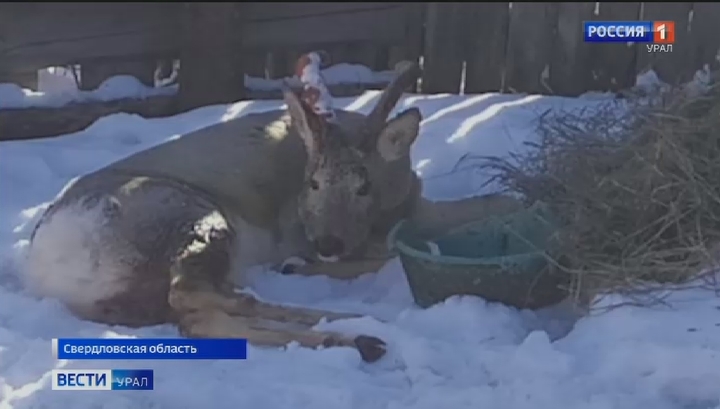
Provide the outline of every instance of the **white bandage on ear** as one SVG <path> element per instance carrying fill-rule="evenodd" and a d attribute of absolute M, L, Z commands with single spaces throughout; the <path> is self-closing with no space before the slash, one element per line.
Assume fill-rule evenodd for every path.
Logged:
<path fill-rule="evenodd" d="M 320 52 L 311 52 L 300 57 L 296 66 L 296 73 L 303 85 L 303 90 L 300 98 L 309 106 L 313 109 L 316 114 L 324 118 L 328 121 L 336 121 L 336 116 L 332 104 L 332 97 L 322 76 L 320 67 L 323 62 Z"/>

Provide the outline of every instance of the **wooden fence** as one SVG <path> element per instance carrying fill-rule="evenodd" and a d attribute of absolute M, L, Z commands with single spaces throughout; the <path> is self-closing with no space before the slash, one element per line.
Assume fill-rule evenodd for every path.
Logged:
<path fill-rule="evenodd" d="M 83 86 L 94 89 L 98 70 L 111 75 L 131 70 L 145 80 L 155 67 L 142 66 L 141 61 L 180 57 L 185 39 L 202 35 L 194 30 L 184 34 L 183 14 L 191 19 L 199 18 L 197 5 L 178 3 L 14 3 L 0 5 L 0 80 L 13 79 L 43 67 L 80 63 L 85 77 L 93 79 Z M 391 47 L 394 60 L 416 59 L 420 56 L 421 18 L 422 6 L 392 3 L 231 3 L 208 5 L 225 14 L 237 13 L 241 17 L 233 22 L 238 33 L 226 33 L 228 37 L 238 37 L 239 43 L 233 54 L 241 54 L 243 67 L 247 73 L 254 76 L 274 78 L 288 75 L 296 57 L 302 52 L 315 48 L 324 48 L 331 52 L 334 62 L 350 62 L 361 63 L 380 69 L 389 67 L 388 52 Z M 205 49 L 215 48 L 218 44 L 202 44 Z M 138 62 L 135 67 L 127 62 Z"/>
<path fill-rule="evenodd" d="M 691 79 L 697 70 L 715 61 L 720 43 L 720 3 L 643 3 L 635 2 L 599 3 L 537 2 L 531 3 L 432 3 L 427 4 L 424 53 L 427 81 L 422 92 L 455 92 L 459 90 L 463 62 L 465 66 L 465 93 L 475 93 L 501 90 L 507 91 L 575 96 L 591 90 L 618 90 L 634 85 L 636 74 L 652 67 L 664 81 L 675 84 Z M 583 21 L 606 21 L 667 20 L 675 22 L 677 36 L 671 53 L 649 53 L 645 44 L 587 43 L 583 41 Z"/>
<path fill-rule="evenodd" d="M 400 60 L 422 60 L 424 73 L 419 90 L 424 93 L 522 92 L 574 96 L 590 90 L 619 90 L 633 85 L 637 73 L 651 67 L 669 84 L 690 80 L 697 69 L 715 61 L 720 43 L 720 3 L 593 3 L 545 2 L 521 3 L 213 3 L 0 3 L 0 80 L 31 84 L 34 71 L 47 66 L 81 64 L 83 88 L 92 88 L 109 76 L 128 72 L 149 83 L 158 60 L 181 59 L 180 93 L 194 100 L 193 106 L 242 98 L 242 73 L 270 79 L 290 75 L 296 58 L 304 51 L 321 48 L 329 52 L 334 62 L 362 63 L 375 70 L 391 69 Z M 588 20 L 675 20 L 677 37 L 671 53 L 649 53 L 644 44 L 584 43 L 581 22 Z"/>
<path fill-rule="evenodd" d="M 714 60 L 720 43 L 720 3 L 578 3 L 539 2 L 527 3 L 237 3 L 232 5 L 239 17 L 237 27 L 244 69 L 249 75 L 273 78 L 290 74 L 292 65 L 300 52 L 322 47 L 331 53 L 335 62 L 362 63 L 374 69 L 389 69 L 399 60 L 423 58 L 425 73 L 422 83 L 423 93 L 507 91 L 568 95 L 576 95 L 589 90 L 621 88 L 632 84 L 636 73 L 652 65 L 667 82 L 688 80 L 697 69 Z M 189 5 L 181 3 L 0 3 L 0 74 L 8 78 L 47 66 L 80 63 L 89 82 L 98 82 L 91 72 L 99 67 L 119 67 L 119 59 L 132 62 L 145 61 L 143 80 L 154 67 L 147 68 L 147 58 L 179 57 L 182 49 L 182 13 Z M 677 37 L 672 53 L 650 54 L 644 46 L 615 44 L 586 44 L 582 38 L 582 23 L 586 20 L 669 20 L 676 22 Z"/>

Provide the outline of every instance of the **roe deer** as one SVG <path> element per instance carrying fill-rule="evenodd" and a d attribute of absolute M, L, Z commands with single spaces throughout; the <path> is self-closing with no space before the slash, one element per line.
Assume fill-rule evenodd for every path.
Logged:
<path fill-rule="evenodd" d="M 387 118 L 405 89 L 421 74 L 418 65 L 408 64 L 383 92 L 369 116 L 337 109 L 330 121 L 289 88 L 284 89 L 285 110 L 252 114 L 211 126 L 135 154 L 82 177 L 66 186 L 42 217 L 32 235 L 25 274 L 27 287 L 38 295 L 59 299 L 75 316 L 96 322 L 136 327 L 168 323 L 176 323 L 182 335 L 190 337 L 245 338 L 254 345 L 283 346 L 294 340 L 307 347 L 344 346 L 356 348 L 365 361 L 374 362 L 385 354 L 385 343 L 376 337 L 316 331 L 312 328 L 323 316 L 332 321 L 357 315 L 269 304 L 233 290 L 243 284 L 243 273 L 250 265 L 278 264 L 295 255 L 310 261 L 295 270 L 301 274 L 322 274 L 345 278 L 377 270 L 390 257 L 384 250 L 385 234 L 402 218 L 414 218 L 432 225 L 456 224 L 491 212 L 512 211 L 519 206 L 514 200 L 497 195 L 446 203 L 432 203 L 422 199 L 420 182 L 412 170 L 409 151 L 419 132 L 421 113 L 416 107 L 405 110 L 388 122 Z"/>

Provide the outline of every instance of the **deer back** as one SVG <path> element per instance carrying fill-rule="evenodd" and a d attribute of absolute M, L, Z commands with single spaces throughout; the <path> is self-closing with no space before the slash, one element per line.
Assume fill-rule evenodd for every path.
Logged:
<path fill-rule="evenodd" d="M 200 190 L 212 198 L 223 209 L 259 227 L 267 227 L 273 224 L 281 207 L 297 195 L 302 185 L 307 156 L 303 143 L 290 123 L 290 117 L 283 111 L 278 110 L 248 115 L 200 129 L 173 140 L 134 154 L 110 165 L 98 172 L 122 172 L 140 176 L 150 176 L 170 178 Z M 365 116 L 353 112 L 337 111 L 341 126 L 348 129 L 348 135 L 358 134 L 351 131 L 362 126 Z"/>

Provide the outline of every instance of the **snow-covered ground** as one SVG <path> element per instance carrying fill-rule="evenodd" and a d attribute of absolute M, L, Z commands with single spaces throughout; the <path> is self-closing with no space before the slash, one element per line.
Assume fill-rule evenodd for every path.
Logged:
<path fill-rule="evenodd" d="M 39 107 L 59 107 L 72 102 L 107 101 L 125 98 L 146 98 L 151 96 L 176 94 L 178 88 L 177 84 L 167 86 L 149 87 L 145 85 L 133 76 L 121 75 L 109 78 L 99 85 L 97 89 L 88 91 L 78 90 L 74 76 L 70 70 L 60 67 L 51 67 L 39 71 L 37 91 L 26 89 L 12 83 L 0 83 L 0 109 Z M 394 76 L 394 71 L 374 72 L 364 65 L 340 63 L 321 70 L 327 84 L 376 84 L 390 81 Z M 283 79 L 268 79 L 246 76 L 245 81 L 246 88 L 256 90 L 278 90 Z M 297 77 L 289 78 L 290 83 L 298 83 Z M 164 84 L 164 80 L 156 79 L 157 85 Z"/>
<path fill-rule="evenodd" d="M 367 317 L 322 325 L 329 328 L 378 335 L 389 343 L 389 354 L 376 364 L 364 364 L 353 349 L 310 350 L 291 345 L 284 350 L 250 347 L 248 361 L 179 361 L 175 362 L 59 361 L 51 356 L 50 339 L 57 337 L 177 337 L 177 329 L 167 326 L 139 329 L 104 326 L 77 320 L 54 300 L 38 300 L 25 293 L 18 277 L 31 229 L 49 202 L 68 180 L 132 153 L 210 124 L 237 116 L 282 107 L 281 101 L 246 101 L 230 105 L 206 107 L 174 117 L 147 120 L 135 115 L 117 114 L 102 118 L 83 132 L 51 139 L 0 143 L 0 409 L 59 408 L 134 408 L 373 409 L 464 409 L 492 408 L 515 409 L 720 409 L 720 298 L 698 290 L 675 293 L 673 306 L 661 309 L 619 308 L 598 316 L 584 317 L 573 326 L 572 316 L 559 307 L 537 312 L 515 310 L 473 297 L 456 297 L 424 311 L 414 306 L 398 260 L 389 262 L 379 273 L 366 275 L 348 283 L 321 277 L 292 277 L 259 270 L 253 276 L 253 290 L 267 300 L 366 313 Z M 416 168 L 426 182 L 425 195 L 434 199 L 477 194 L 485 178 L 468 163 L 453 173 L 459 159 L 467 154 L 503 154 L 533 137 L 536 116 L 548 109 L 576 109 L 610 102 L 610 95 L 574 99 L 554 97 L 486 94 L 470 96 L 444 95 L 404 97 L 398 108 L 417 106 L 426 118 L 412 154 Z M 155 390 L 151 392 L 59 392 L 50 390 L 50 370 L 58 368 L 141 368 L 155 369 Z M 367 113 L 379 94 L 369 91 L 360 97 L 338 99 L 335 106 Z"/>

